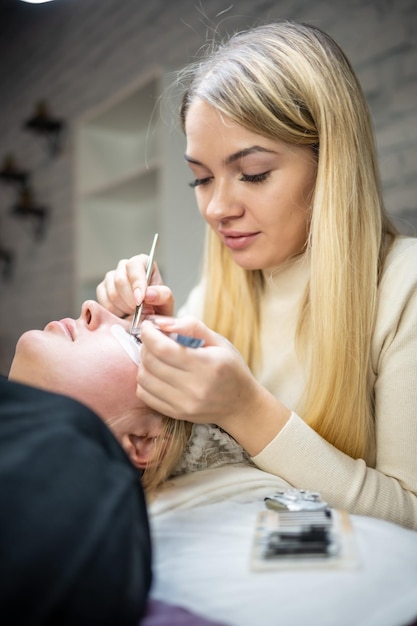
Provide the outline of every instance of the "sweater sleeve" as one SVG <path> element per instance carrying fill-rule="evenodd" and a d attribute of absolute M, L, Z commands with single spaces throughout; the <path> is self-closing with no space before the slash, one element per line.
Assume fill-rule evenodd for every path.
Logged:
<path fill-rule="evenodd" d="M 417 530 L 417 241 L 409 240 L 398 246 L 381 280 L 377 320 L 372 345 L 372 364 L 374 380 L 375 415 L 375 440 L 376 456 L 375 467 L 368 467 L 364 460 L 351 458 L 328 443 L 294 413 L 285 427 L 253 460 L 260 469 L 279 475 L 296 487 L 320 491 L 332 507 L 345 509 L 355 514 L 379 517 Z"/>

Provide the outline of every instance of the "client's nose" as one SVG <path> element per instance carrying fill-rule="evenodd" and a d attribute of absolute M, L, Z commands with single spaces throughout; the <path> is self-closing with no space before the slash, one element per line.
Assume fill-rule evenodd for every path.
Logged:
<path fill-rule="evenodd" d="M 98 303 L 93 300 L 87 300 L 82 304 L 81 311 L 81 318 L 89 329 L 89 330 L 93 330 L 97 328 L 100 324 L 102 320 L 103 316 L 103 311 L 106 311 Z"/>
<path fill-rule="evenodd" d="M 94 300 L 86 300 L 82 305 L 80 319 L 82 320 L 89 330 L 94 330 L 104 324 L 119 324 L 125 326 L 128 324 L 120 319 L 97 302 Z"/>

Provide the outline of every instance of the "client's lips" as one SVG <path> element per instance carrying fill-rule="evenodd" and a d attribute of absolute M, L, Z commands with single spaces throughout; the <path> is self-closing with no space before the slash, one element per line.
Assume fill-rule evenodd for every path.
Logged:
<path fill-rule="evenodd" d="M 67 318 L 62 320 L 49 322 L 44 329 L 46 331 L 50 331 L 54 332 L 54 329 L 56 329 L 62 334 L 63 334 L 73 341 L 75 337 L 75 332 L 73 324 L 73 320 Z"/>
<path fill-rule="evenodd" d="M 63 319 L 58 322 L 63 328 L 66 333 L 71 339 L 73 342 L 75 338 L 75 333 L 74 322 L 73 320 L 69 318 L 64 318 L 66 319 Z"/>

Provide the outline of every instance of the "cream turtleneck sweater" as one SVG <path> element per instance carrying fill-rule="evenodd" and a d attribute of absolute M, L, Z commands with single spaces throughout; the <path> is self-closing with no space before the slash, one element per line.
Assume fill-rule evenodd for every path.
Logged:
<path fill-rule="evenodd" d="M 380 285 L 377 319 L 372 341 L 371 352 L 375 398 L 375 449 L 371 451 L 376 460 L 372 467 L 367 466 L 363 459 L 356 460 L 339 451 L 316 433 L 296 413 L 298 403 L 305 387 L 305 373 L 296 355 L 294 340 L 300 302 L 308 277 L 308 266 L 305 259 L 300 259 L 266 276 L 266 288 L 261 301 L 262 329 L 261 333 L 262 363 L 257 379 L 286 406 L 293 411 L 290 419 L 281 432 L 251 461 L 263 470 L 281 477 L 295 487 L 319 491 L 332 507 L 345 509 L 353 513 L 378 517 L 417 529 L 417 238 L 400 238 L 394 245 L 387 259 Z M 179 313 L 200 316 L 202 309 L 202 289 L 197 287 Z"/>

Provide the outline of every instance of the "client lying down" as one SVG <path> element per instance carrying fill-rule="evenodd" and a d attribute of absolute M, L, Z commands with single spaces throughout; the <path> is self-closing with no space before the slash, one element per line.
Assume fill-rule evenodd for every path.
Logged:
<path fill-rule="evenodd" d="M 144 405 L 135 395 L 137 364 L 140 358 L 140 350 L 136 340 L 128 336 L 128 323 L 113 315 L 96 302 L 90 300 L 83 303 L 79 319 L 66 318 L 60 321 L 52 321 L 42 330 L 31 330 L 24 333 L 18 341 L 9 374 L 11 380 L 72 397 L 86 405 L 102 418 L 119 441 L 136 468 L 144 470 L 143 483 L 148 492 L 154 490 L 172 470 L 185 444 L 187 437 L 187 424 L 163 416 Z"/>

